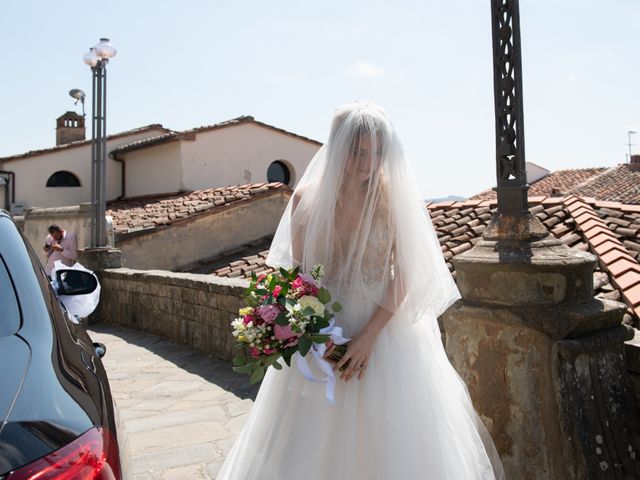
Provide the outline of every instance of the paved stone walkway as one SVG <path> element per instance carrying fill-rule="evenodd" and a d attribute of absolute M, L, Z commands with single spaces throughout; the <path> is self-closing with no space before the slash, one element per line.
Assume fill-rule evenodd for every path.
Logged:
<path fill-rule="evenodd" d="M 104 325 L 90 325 L 89 333 L 93 340 L 106 344 L 107 352 L 103 360 L 109 378 L 111 389 L 126 428 L 132 459 L 132 480 L 151 480 L 214 479 L 226 455 L 243 424 L 258 389 L 249 385 L 247 376 L 235 375 L 229 364 L 187 347 L 178 345 L 150 334 L 123 327 Z"/>

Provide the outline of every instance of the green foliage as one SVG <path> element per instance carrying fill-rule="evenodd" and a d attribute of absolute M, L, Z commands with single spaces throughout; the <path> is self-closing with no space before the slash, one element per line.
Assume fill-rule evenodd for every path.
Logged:
<path fill-rule="evenodd" d="M 249 380 L 251 384 L 254 384 L 259 382 L 263 379 L 265 372 L 265 366 L 261 365 L 251 372 L 250 378 Z"/>
<path fill-rule="evenodd" d="M 317 343 L 325 343 L 329 340 L 329 336 L 327 335 L 318 334 L 314 335 L 310 335 L 312 342 Z"/>
<path fill-rule="evenodd" d="M 255 366 L 254 362 L 250 363 L 248 363 L 244 365 L 238 366 L 233 367 L 233 371 L 243 374 L 248 374 L 252 372 Z"/>
<path fill-rule="evenodd" d="M 288 312 L 284 311 L 279 313 L 275 320 L 274 319 L 275 324 L 282 326 L 287 326 L 289 323 L 287 316 Z"/>
<path fill-rule="evenodd" d="M 328 290 L 327 290 L 323 287 L 319 289 L 318 294 L 318 299 L 321 303 L 325 304 L 327 304 L 332 301 L 331 300 L 331 295 Z"/>
<path fill-rule="evenodd" d="M 240 353 L 233 357 L 233 365 L 236 366 L 240 366 L 245 364 L 247 360 L 245 355 L 244 353 Z"/>
<path fill-rule="evenodd" d="M 332 310 L 336 313 L 342 311 L 342 305 L 338 302 L 334 302 L 332 306 Z"/>
<path fill-rule="evenodd" d="M 291 367 L 291 358 L 293 355 L 297 350 L 295 347 L 288 347 L 290 348 L 286 348 L 283 352 L 282 357 L 287 365 L 287 366 Z"/>
<path fill-rule="evenodd" d="M 298 346 L 298 350 L 302 356 L 306 356 L 310 349 L 311 349 L 312 343 L 311 339 L 307 336 L 302 336 L 299 340 Z"/>

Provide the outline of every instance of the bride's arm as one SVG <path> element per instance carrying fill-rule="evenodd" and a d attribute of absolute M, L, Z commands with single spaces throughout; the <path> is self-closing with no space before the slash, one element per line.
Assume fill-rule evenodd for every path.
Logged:
<path fill-rule="evenodd" d="M 336 365 L 334 369 L 339 369 L 349 362 L 348 366 L 344 370 L 341 375 L 342 380 L 349 381 L 356 373 L 359 380 L 364 376 L 369 360 L 377 339 L 380 333 L 385 327 L 392 317 L 395 311 L 404 299 L 406 292 L 401 278 L 397 271 L 394 271 L 393 277 L 386 290 L 382 304 L 378 307 L 369 321 L 362 330 L 362 331 L 353 337 L 345 354 Z M 333 350 L 332 346 L 327 353 L 328 356 Z"/>

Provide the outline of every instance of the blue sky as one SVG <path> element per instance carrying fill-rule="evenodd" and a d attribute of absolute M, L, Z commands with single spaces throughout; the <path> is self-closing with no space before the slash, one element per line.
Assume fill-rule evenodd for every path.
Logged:
<path fill-rule="evenodd" d="M 119 53 L 109 65 L 108 131 L 112 133 L 156 122 L 177 130 L 210 124 L 243 115 L 325 142 L 334 107 L 354 99 L 371 100 L 385 107 L 400 134 L 424 198 L 452 195 L 469 196 L 495 184 L 490 0 L 423 1 L 297 1 L 113 0 L 108 2 L 35 0 L 3 3 L 0 12 L 0 66 L 2 74 L 0 93 L 0 157 L 55 144 L 55 117 L 75 107 L 67 93 L 72 87 L 91 92 L 90 73 L 81 56 L 103 36 L 111 38 Z M 632 143 L 640 143 L 640 2 L 636 0 L 521 0 L 526 159 L 550 169 L 611 166 L 625 161 L 627 130 L 639 131 Z"/>

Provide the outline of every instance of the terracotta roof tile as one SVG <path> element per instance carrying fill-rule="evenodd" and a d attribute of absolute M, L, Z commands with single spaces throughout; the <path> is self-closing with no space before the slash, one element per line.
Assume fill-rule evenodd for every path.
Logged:
<path fill-rule="evenodd" d="M 607 202 L 621 202 L 630 206 L 635 206 L 639 207 L 635 212 L 640 212 L 640 176 L 640 171 L 633 171 L 628 164 L 621 164 L 613 167 L 559 170 L 548 175 L 530 185 L 529 192 L 530 198 L 539 195 L 565 195 L 564 204 L 568 205 L 572 202 L 565 200 L 573 196 L 578 196 L 589 203 L 597 202 L 596 207 L 608 207 Z M 492 190 L 486 190 L 470 198 L 476 200 L 496 199 L 496 192 Z"/>
<path fill-rule="evenodd" d="M 620 246 L 619 242 L 614 241 L 610 240 L 608 241 L 593 247 L 594 252 L 598 255 L 603 255 L 608 252 L 615 249 L 625 252 L 626 250 Z"/>
<path fill-rule="evenodd" d="M 612 263 L 608 265 L 608 270 L 614 277 L 618 277 L 625 273 L 631 271 L 635 271 L 640 272 L 640 267 L 637 262 L 629 260 L 628 258 L 619 258 Z"/>
<path fill-rule="evenodd" d="M 609 232 L 605 233 L 599 233 L 593 237 L 589 239 L 590 244 L 594 247 L 612 239 L 616 239 L 613 233 L 607 233 Z"/>
<path fill-rule="evenodd" d="M 623 291 L 623 295 L 625 299 L 625 303 L 633 307 L 636 307 L 640 305 L 640 284 L 632 287 Z"/>
<path fill-rule="evenodd" d="M 622 218 L 627 228 L 636 222 L 640 229 L 640 212 L 623 212 L 621 203 L 608 203 L 600 209 L 597 202 L 590 204 L 580 197 L 572 196 L 565 199 L 574 205 L 573 212 L 580 211 L 581 215 L 576 219 L 560 197 L 537 197 L 535 202 L 530 202 L 530 209 L 536 216 L 553 225 L 550 231 L 564 242 L 567 246 L 592 253 L 597 256 L 599 261 L 595 266 L 594 279 L 594 294 L 601 298 L 624 300 L 622 293 L 640 283 L 640 266 L 633 255 L 640 254 L 640 238 L 630 239 L 607 229 L 608 220 L 614 218 Z M 474 200 L 476 206 L 463 202 L 444 202 L 426 205 L 440 243 L 443 255 L 451 272 L 455 275 L 454 267 L 451 261 L 456 255 L 468 250 L 478 242 L 495 209 L 495 202 Z M 228 265 L 213 272 L 221 276 L 237 275 L 245 269 L 244 277 L 250 277 L 250 272 L 243 265 L 257 264 L 264 268 L 269 268 L 264 265 L 266 254 L 257 259 L 246 255 L 240 258 L 244 263 L 230 269 Z M 639 323 L 637 316 L 633 312 L 635 325 Z M 587 235 L 580 227 L 585 227 L 588 231 Z M 634 249 L 627 246 L 623 241 L 628 242 Z M 597 237 L 596 245 L 591 241 Z M 594 236 L 589 235 L 593 230 Z"/>
<path fill-rule="evenodd" d="M 607 170 L 606 168 L 588 168 L 584 169 L 568 169 L 555 171 L 531 184 L 528 191 L 531 201 L 538 196 L 545 196 L 556 195 L 559 193 L 564 195 L 570 192 L 577 186 L 582 184 Z M 483 200 L 496 198 L 496 192 L 492 190 L 486 190 L 470 198 Z"/>
<path fill-rule="evenodd" d="M 598 200 L 613 201 L 617 201 L 629 204 L 640 204 L 640 171 L 633 171 L 628 164 L 622 164 L 608 169 L 602 173 L 582 184 L 573 188 L 570 192 L 577 195 L 593 197 Z"/>
<path fill-rule="evenodd" d="M 618 249 L 613 249 L 605 254 L 600 256 L 599 259 L 607 265 L 611 264 L 618 260 L 618 259 L 625 258 L 628 260 L 633 260 L 627 252 L 622 252 Z"/>
<path fill-rule="evenodd" d="M 176 193 L 132 198 L 109 202 L 107 206 L 107 214 L 111 216 L 116 235 L 122 239 L 122 235 L 153 229 L 170 224 L 178 220 L 192 217 L 217 208 L 225 207 L 230 204 L 251 199 L 255 197 L 280 191 L 291 192 L 290 188 L 281 183 L 258 183 L 201 190 L 184 193 Z"/>
<path fill-rule="evenodd" d="M 562 198 L 560 197 L 546 197 L 545 199 L 540 202 L 541 203 L 544 205 L 554 205 L 562 203 Z"/>

